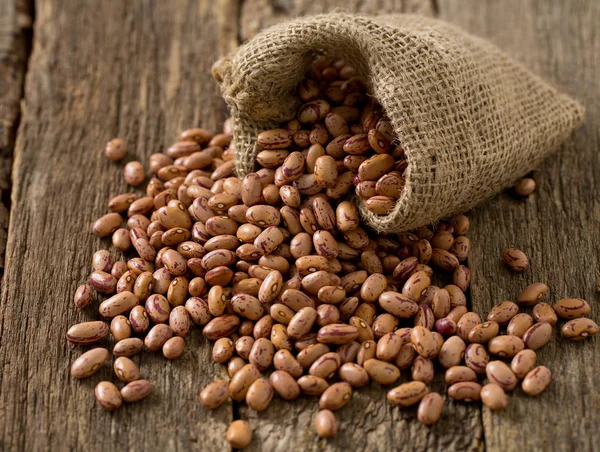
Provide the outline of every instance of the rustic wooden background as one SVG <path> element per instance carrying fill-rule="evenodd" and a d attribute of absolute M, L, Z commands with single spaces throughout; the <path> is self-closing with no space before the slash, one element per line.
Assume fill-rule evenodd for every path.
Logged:
<path fill-rule="evenodd" d="M 176 0 L 172 1 L 116 0 L 54 1 L 0 0 L 0 267 L 4 262 L 0 315 L 0 450 L 30 451 L 45 450 L 133 450 L 227 450 L 223 432 L 233 418 L 248 419 L 256 430 L 250 450 L 488 450 L 493 451 L 598 450 L 600 417 L 600 339 L 571 344 L 557 338 L 539 353 L 539 361 L 550 366 L 555 377 L 549 389 L 538 398 L 527 398 L 517 389 L 506 411 L 495 415 L 478 406 L 448 402 L 442 420 L 431 429 L 418 424 L 414 409 L 401 411 L 386 404 L 383 390 L 375 386 L 356 393 L 351 403 L 339 412 L 340 430 L 334 441 L 319 441 L 312 429 L 315 399 L 303 399 L 291 404 L 274 401 L 268 411 L 257 415 L 234 404 L 207 413 L 198 402 L 199 389 L 225 371 L 210 362 L 210 347 L 196 329 L 190 337 L 184 357 L 172 363 L 147 353 L 138 358 L 143 374 L 156 385 L 151 398 L 109 414 L 96 407 L 92 387 L 111 373 L 107 368 L 86 381 L 69 379 L 68 366 L 82 352 L 62 339 L 69 325 L 94 317 L 92 312 L 77 312 L 72 306 L 72 292 L 87 277 L 92 252 L 105 244 L 90 234 L 90 221 L 105 212 L 108 198 L 126 189 L 119 166 L 102 157 L 103 144 L 114 135 L 127 139 L 130 157 L 142 159 L 165 148 L 182 128 L 200 125 L 216 131 L 227 112 L 209 72 L 212 63 L 266 26 L 299 15 L 328 11 L 340 6 L 359 12 L 412 12 L 440 17 L 488 39 L 563 90 L 581 100 L 587 108 L 587 121 L 561 153 L 549 159 L 534 175 L 540 189 L 525 202 L 504 193 L 472 212 L 470 264 L 475 274 L 470 296 L 473 307 L 481 313 L 500 300 L 513 298 L 528 282 L 545 281 L 551 286 L 551 298 L 584 297 L 592 303 L 594 320 L 599 321 L 600 195 L 600 3 L 596 0 L 420 0 Z M 513 243 L 531 256 L 531 268 L 522 275 L 511 274 L 500 264 L 500 251 Z"/>

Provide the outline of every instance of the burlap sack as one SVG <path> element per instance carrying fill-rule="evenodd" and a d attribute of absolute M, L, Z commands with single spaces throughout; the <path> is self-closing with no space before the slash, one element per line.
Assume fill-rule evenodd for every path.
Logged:
<path fill-rule="evenodd" d="M 391 213 L 384 216 L 370 213 L 358 199 L 363 220 L 378 232 L 399 232 L 417 227 L 468 209 L 505 188 L 534 168 L 566 138 L 583 117 L 583 108 L 575 101 L 557 91 L 488 42 L 441 21 L 412 15 L 393 15 L 370 17 L 337 12 L 329 14 L 301 18 L 277 25 L 262 32 L 240 48 L 235 56 L 216 62 L 213 73 L 232 112 L 238 173 L 241 177 L 255 169 L 256 134 L 293 117 L 299 106 L 296 88 L 317 53 L 325 52 L 342 57 L 351 63 L 366 81 L 372 94 L 384 108 L 403 146 L 408 162 L 404 192 Z"/>

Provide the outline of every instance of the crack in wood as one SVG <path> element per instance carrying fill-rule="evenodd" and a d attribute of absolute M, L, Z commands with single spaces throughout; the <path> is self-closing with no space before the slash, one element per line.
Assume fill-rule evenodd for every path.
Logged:
<path fill-rule="evenodd" d="M 34 6 L 31 0 L 9 0 L 0 4 L 0 85 L 4 87 L 0 95 L 0 279 L 4 274 L 6 242 L 8 238 L 8 229 L 11 207 L 12 175 L 13 158 L 17 132 L 21 118 L 21 112 L 27 68 L 32 46 L 33 36 Z"/>

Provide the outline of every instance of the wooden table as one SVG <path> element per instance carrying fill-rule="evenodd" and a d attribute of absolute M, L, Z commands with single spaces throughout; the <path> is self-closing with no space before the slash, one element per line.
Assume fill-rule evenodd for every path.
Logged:
<path fill-rule="evenodd" d="M 8 451 L 195 450 L 216 451 L 228 448 L 223 435 L 231 419 L 248 419 L 256 430 L 250 450 L 489 450 L 493 451 L 598 450 L 600 417 L 600 339 L 571 344 L 557 337 L 539 353 L 539 361 L 550 366 L 555 378 L 545 394 L 531 399 L 516 389 L 505 412 L 494 414 L 478 405 L 447 402 L 443 419 L 430 429 L 417 423 L 414 409 L 400 410 L 385 403 L 384 390 L 376 386 L 356 392 L 350 404 L 339 412 L 340 430 L 334 441 L 318 440 L 311 426 L 317 403 L 307 398 L 290 404 L 275 400 L 267 411 L 256 415 L 244 407 L 229 404 L 209 413 L 198 404 L 199 389 L 225 371 L 210 360 L 210 346 L 197 329 L 190 333 L 185 357 L 171 363 L 149 352 L 138 357 L 143 374 L 156 386 L 150 398 L 110 414 L 97 407 L 92 392 L 97 381 L 111 377 L 109 367 L 81 382 L 70 378 L 68 368 L 82 350 L 66 343 L 63 336 L 69 325 L 95 317 L 93 312 L 80 312 L 72 307 L 72 293 L 88 276 L 92 252 L 107 244 L 90 233 L 91 221 L 105 212 L 108 198 L 127 189 L 119 166 L 108 161 L 101 152 L 105 141 L 118 135 L 128 141 L 130 158 L 143 159 L 166 148 L 183 128 L 200 125 L 217 131 L 227 112 L 209 72 L 212 63 L 265 26 L 299 15 L 328 11 L 340 6 L 362 12 L 415 12 L 445 19 L 493 42 L 553 84 L 582 101 L 587 108 L 587 122 L 561 150 L 534 173 L 539 189 L 527 201 L 503 193 L 471 212 L 473 249 L 469 260 L 474 276 L 469 302 L 482 314 L 502 299 L 514 299 L 522 287 L 537 280 L 549 283 L 552 298 L 583 297 L 592 304 L 594 320 L 599 321 L 600 195 L 600 2 L 593 0 L 556 1 L 434 0 L 294 0 L 52 1 L 5 0 L 0 3 L 0 250 L 6 249 L 0 313 L 0 449 Z M 500 262 L 501 249 L 513 243 L 529 255 L 532 267 L 520 276 L 508 272 Z M 435 380 L 433 389 L 444 390 L 441 380 Z"/>

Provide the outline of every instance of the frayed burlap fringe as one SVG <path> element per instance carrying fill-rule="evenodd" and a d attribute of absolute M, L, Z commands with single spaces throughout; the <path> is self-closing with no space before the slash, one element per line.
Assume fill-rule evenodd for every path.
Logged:
<path fill-rule="evenodd" d="M 534 168 L 566 138 L 583 119 L 583 108 L 569 97 L 560 93 L 488 42 L 441 21 L 412 15 L 392 15 L 372 17 L 337 12 L 330 14 L 299 18 L 267 29 L 242 46 L 235 56 L 216 62 L 213 73 L 232 112 L 238 174 L 242 176 L 255 169 L 256 134 L 294 117 L 299 105 L 296 89 L 316 54 L 324 52 L 347 59 L 366 81 L 371 93 L 383 107 L 396 132 L 407 157 L 406 186 L 393 211 L 385 216 L 372 214 L 359 202 L 363 220 L 378 232 L 401 232 L 468 209 L 505 188 Z"/>

